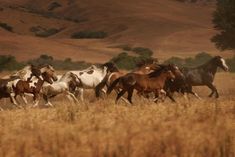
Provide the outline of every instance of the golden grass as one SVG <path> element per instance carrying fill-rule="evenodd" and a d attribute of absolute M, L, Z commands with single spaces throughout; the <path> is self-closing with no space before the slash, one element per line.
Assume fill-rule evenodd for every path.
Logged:
<path fill-rule="evenodd" d="M 83 104 L 72 104 L 67 102 L 63 97 L 55 98 L 52 102 L 57 107 L 53 108 L 41 108 L 33 109 L 27 106 L 26 110 L 20 109 L 13 109 L 0 112 L 0 156 L 5 157 L 66 157 L 73 157 L 77 156 L 82 157 L 148 157 L 174 157 L 178 156 L 189 157 L 235 157 L 235 102 L 234 93 L 235 89 L 233 85 L 235 82 L 234 75 L 220 73 L 216 81 L 221 94 L 221 98 L 217 100 L 211 99 L 204 97 L 200 102 L 191 96 L 189 101 L 177 95 L 178 104 L 173 104 L 168 100 L 163 103 L 155 104 L 147 100 L 134 96 L 134 101 L 135 105 L 129 106 L 120 101 L 119 105 L 115 105 L 113 96 L 93 102 L 88 102 L 94 94 L 89 92 L 86 96 L 88 100 Z M 207 90 L 198 88 L 197 91 L 202 95 L 208 94 Z"/>

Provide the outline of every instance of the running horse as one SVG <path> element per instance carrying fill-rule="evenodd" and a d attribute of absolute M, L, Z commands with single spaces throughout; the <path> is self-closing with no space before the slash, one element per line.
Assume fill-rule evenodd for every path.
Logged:
<path fill-rule="evenodd" d="M 132 73 L 141 74 L 148 74 L 160 68 L 157 64 L 156 61 L 157 60 L 150 59 L 149 60 L 145 60 L 138 63 L 136 69 L 135 69 L 131 71 Z M 116 66 L 116 65 L 112 64 L 114 65 L 112 69 L 113 69 L 113 72 L 109 74 L 105 83 L 102 87 L 104 88 L 105 84 L 106 85 L 108 89 L 110 85 L 117 79 L 127 74 L 127 72 L 120 71 Z M 115 90 L 116 94 L 117 93 L 122 89 L 122 86 L 120 85 L 116 85 Z M 122 100 L 128 103 L 128 102 L 125 97 L 121 97 Z"/>
<path fill-rule="evenodd" d="M 219 98 L 219 95 L 217 90 L 214 84 L 213 83 L 218 66 L 219 67 L 225 71 L 228 71 L 229 69 L 224 59 L 220 56 L 216 56 L 204 64 L 200 66 L 193 68 L 182 68 L 181 70 L 185 77 L 186 87 L 183 91 L 184 92 L 190 93 L 194 95 L 199 98 L 196 93 L 195 94 L 192 90 L 192 86 L 207 86 L 210 90 L 211 88 L 211 94 L 210 92 L 209 97 L 211 97 L 215 94 L 215 98 Z"/>
<path fill-rule="evenodd" d="M 11 75 L 8 75 L 0 79 L 0 99 L 3 98 L 10 98 L 11 102 L 16 106 L 18 105 L 15 99 L 15 94 L 12 87 L 15 83 L 17 80 L 30 81 L 31 81 L 32 77 L 34 76 L 39 78 L 39 77 L 43 78 L 41 76 L 41 72 L 39 68 L 33 65 L 27 65 L 22 69 Z"/>
<path fill-rule="evenodd" d="M 13 88 L 15 95 L 15 100 L 18 95 L 19 95 L 22 97 L 26 104 L 27 104 L 27 99 L 26 101 L 24 93 L 33 94 L 34 105 L 32 106 L 34 107 L 38 106 L 39 100 L 39 95 L 42 87 L 45 81 L 46 82 L 52 85 L 53 81 L 57 81 L 57 76 L 56 76 L 54 68 L 50 65 L 46 65 L 41 68 L 40 67 L 41 77 L 37 77 L 33 76 L 32 81 L 26 81 L 19 79 L 15 80 L 14 85 L 13 83 Z"/>
<path fill-rule="evenodd" d="M 43 85 L 42 90 L 43 98 L 46 102 L 46 105 L 51 107 L 53 106 L 49 100 L 51 98 L 56 96 L 60 94 L 62 94 L 66 95 L 69 100 L 73 100 L 76 104 L 78 101 L 74 94 L 74 90 L 77 89 L 75 88 L 81 86 L 81 82 L 79 78 L 74 74 L 71 72 L 66 72 L 66 73 L 62 75 L 60 79 L 52 84 L 49 84 Z"/>
<path fill-rule="evenodd" d="M 83 95 L 84 89 L 94 89 L 95 91 L 96 97 L 99 97 L 100 93 L 102 89 L 103 84 L 106 82 L 108 75 L 114 71 L 114 67 L 113 63 L 109 62 L 106 63 L 101 65 L 92 65 L 86 69 L 82 70 L 73 71 L 69 71 L 76 75 L 81 82 L 82 86 L 79 85 L 76 90 L 75 92 L 75 96 L 76 95 L 80 94 L 80 98 L 82 101 L 84 100 Z"/>
<path fill-rule="evenodd" d="M 117 84 L 121 85 L 122 87 L 121 91 L 118 94 L 116 98 L 116 104 L 119 99 L 122 96 L 127 92 L 128 93 L 128 97 L 127 98 L 130 104 L 131 103 L 132 105 L 132 97 L 134 89 L 137 90 L 138 95 L 153 92 L 154 92 L 155 96 L 155 98 L 158 98 L 162 92 L 163 90 L 163 88 L 167 79 L 174 79 L 175 77 L 171 70 L 166 69 L 168 68 L 162 67 L 161 68 L 149 74 L 145 74 L 129 73 L 117 79 L 112 83 L 108 89 L 107 94 L 110 94 Z"/>

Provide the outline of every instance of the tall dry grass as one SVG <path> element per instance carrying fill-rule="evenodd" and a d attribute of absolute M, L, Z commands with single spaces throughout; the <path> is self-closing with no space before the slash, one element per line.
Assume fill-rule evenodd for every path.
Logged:
<path fill-rule="evenodd" d="M 75 104 L 70 103 L 62 97 L 56 98 L 52 101 L 56 106 L 53 108 L 41 108 L 33 109 L 28 106 L 25 110 L 10 108 L 0 113 L 0 157 L 76 157 L 74 156 L 82 157 L 235 157 L 235 100 L 234 96 L 235 89 L 234 85 L 235 81 L 235 75 L 220 73 L 216 79 L 216 83 L 221 94 L 221 98 L 217 100 L 206 98 L 209 91 L 204 88 L 197 88 L 196 91 L 203 96 L 203 100 L 197 100 L 191 96 L 189 101 L 177 95 L 178 104 L 174 104 L 167 100 L 163 103 L 155 104 L 148 100 L 134 96 L 134 101 L 135 105 L 129 106 L 120 101 L 118 106 L 114 104 L 114 95 L 102 100 L 91 102 L 88 101 L 94 98 L 93 93 L 88 92 L 86 96 L 87 100 L 85 103 Z M 7 104 L 9 102 L 0 101 Z"/>

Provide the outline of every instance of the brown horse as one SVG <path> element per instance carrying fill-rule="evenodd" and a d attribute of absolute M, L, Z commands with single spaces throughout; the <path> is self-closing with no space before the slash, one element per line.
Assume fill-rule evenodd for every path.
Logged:
<path fill-rule="evenodd" d="M 121 96 L 123 96 L 127 91 L 128 93 L 128 100 L 132 105 L 132 97 L 134 89 L 136 89 L 139 94 L 144 93 L 154 92 L 155 93 L 155 97 L 159 97 L 160 94 L 164 87 L 166 79 L 174 79 L 175 77 L 173 73 L 169 70 L 163 67 L 149 74 L 143 74 L 129 73 L 124 76 L 121 77 L 114 81 L 108 89 L 107 94 L 110 94 L 117 84 L 121 84 L 122 85 L 122 89 L 118 94 L 116 100 L 116 104 L 118 100 Z"/>
<path fill-rule="evenodd" d="M 42 87 L 45 81 L 51 84 L 54 82 L 52 81 L 57 81 L 57 77 L 55 74 L 54 68 L 52 66 L 48 65 L 40 69 L 42 74 L 41 73 L 42 79 L 39 77 L 34 77 L 33 76 L 32 81 L 28 81 L 18 80 L 18 81 L 13 87 L 15 94 L 15 100 L 18 95 L 19 95 L 22 97 L 26 104 L 27 104 L 27 100 L 25 98 L 24 93 L 28 93 L 33 94 L 33 99 L 35 103 L 34 102 L 34 107 L 38 106 L 39 100 L 39 94 Z"/>

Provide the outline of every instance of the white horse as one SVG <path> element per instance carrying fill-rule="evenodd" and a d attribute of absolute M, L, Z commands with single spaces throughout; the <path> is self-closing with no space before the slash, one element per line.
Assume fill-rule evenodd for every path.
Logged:
<path fill-rule="evenodd" d="M 114 64 L 112 63 L 106 63 L 100 66 L 97 66 L 93 65 L 88 68 L 84 70 L 76 71 L 69 71 L 71 72 L 77 75 L 77 76 L 80 80 L 82 85 L 82 87 L 78 87 L 78 93 L 80 94 L 80 98 L 82 101 L 84 100 L 83 95 L 84 89 L 95 89 L 97 98 L 98 96 L 99 90 L 103 90 L 104 91 L 101 87 L 101 89 L 99 89 L 99 86 L 101 83 L 105 83 L 105 81 L 110 73 L 113 71 Z"/>
<path fill-rule="evenodd" d="M 49 106 L 53 106 L 49 100 L 49 98 L 55 97 L 56 96 L 60 94 L 65 94 L 70 101 L 75 101 L 73 102 L 78 103 L 78 101 L 77 99 L 72 92 L 77 87 L 81 85 L 80 79 L 76 75 L 71 72 L 66 72 L 60 79 L 52 84 L 47 84 L 42 87 L 42 91 L 41 91 L 43 95 L 43 99 L 46 101 L 46 105 Z"/>

